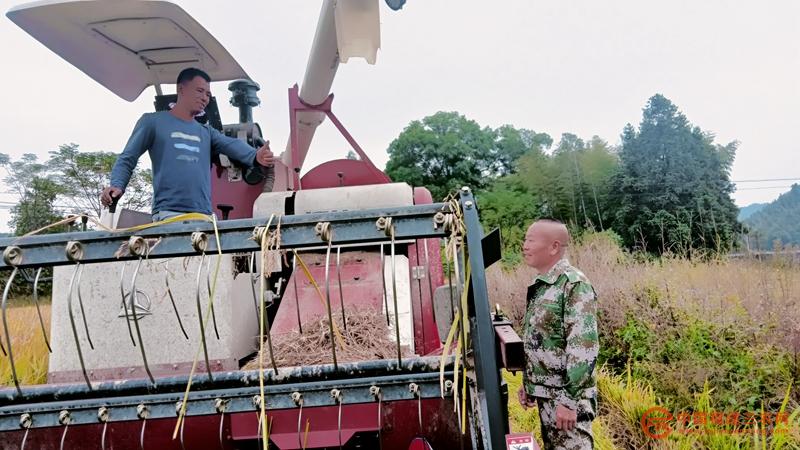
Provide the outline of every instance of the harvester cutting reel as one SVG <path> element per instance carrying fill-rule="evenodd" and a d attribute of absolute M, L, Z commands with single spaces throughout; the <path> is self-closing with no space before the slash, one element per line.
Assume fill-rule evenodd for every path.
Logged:
<path fill-rule="evenodd" d="M 463 188 L 459 199 L 445 203 L 367 210 L 299 215 L 265 219 L 185 221 L 136 230 L 92 231 L 7 238 L 0 240 L 3 256 L 0 269 L 11 269 L 2 299 L 2 353 L 11 370 L 14 387 L 0 390 L 0 447 L 5 448 L 177 448 L 240 448 L 271 443 L 279 448 L 329 448 L 332 434 L 339 446 L 405 448 L 422 438 L 433 449 L 467 445 L 477 449 L 505 449 L 507 392 L 501 387 L 500 366 L 516 368 L 502 343 L 490 311 L 484 270 L 497 256 L 483 237 L 472 192 Z M 147 303 L 137 291 L 137 275 L 144 260 L 233 253 L 261 255 L 260 283 L 268 278 L 266 252 L 294 251 L 314 249 L 326 253 L 325 288 L 319 299 L 326 302 L 331 346 L 331 364 L 297 367 L 279 367 L 270 351 L 271 368 L 263 360 L 259 370 L 212 371 L 206 345 L 209 318 L 217 329 L 213 305 L 216 271 L 201 261 L 196 277 L 197 312 L 201 334 L 195 359 L 187 375 L 155 376 L 148 363 L 148 349 L 165 343 L 144 341 L 140 325 Z M 83 383 L 22 386 L 18 378 L 15 348 L 7 319 L 10 286 L 18 270 L 73 265 L 67 301 L 69 321 Z M 383 295 L 394 300 L 394 328 L 397 347 L 396 358 L 354 362 L 337 361 L 328 267 L 332 247 L 390 247 L 392 273 Z M 405 356 L 401 353 L 395 272 L 395 248 L 424 239 L 444 240 L 455 306 L 450 334 L 435 356 Z M 128 290 L 121 282 L 122 312 L 126 317 L 127 330 L 89 330 L 80 281 L 86 265 L 133 260 L 135 267 Z M 92 336 L 98 333 L 127 333 L 140 355 L 146 377 L 108 381 L 94 381 L 84 362 L 85 352 L 93 352 Z M 188 337 L 167 278 L 167 290 L 183 336 Z M 261 334 L 269 344 L 269 324 L 261 301 Z M 208 290 L 208 309 L 204 316 L 199 301 L 201 290 Z M 50 341 L 40 316 L 40 327 L 49 348 Z M 205 362 L 205 373 L 199 373 L 201 353 Z"/>

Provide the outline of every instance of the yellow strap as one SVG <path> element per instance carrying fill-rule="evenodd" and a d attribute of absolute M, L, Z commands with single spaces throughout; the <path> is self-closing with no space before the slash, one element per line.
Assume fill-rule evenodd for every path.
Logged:
<path fill-rule="evenodd" d="M 459 341 L 459 350 L 462 348 L 466 349 L 468 345 L 468 320 L 465 318 L 468 310 L 467 301 L 471 275 L 471 266 L 465 256 L 465 277 L 464 288 L 461 297 L 461 310 L 460 314 L 465 316 L 461 322 L 462 326 L 462 332 Z M 465 432 L 466 414 L 465 405 L 467 389 L 466 376 L 466 361 L 464 361 L 465 369 L 463 370 L 462 391 L 461 426 L 462 435 Z M 454 374 L 454 379 L 458 380 L 458 373 L 457 370 Z M 456 383 L 454 383 L 454 391 L 456 388 Z"/>
<path fill-rule="evenodd" d="M 297 252 L 293 250 L 293 253 L 306 277 L 315 289 L 319 297 L 322 304 L 323 308 L 326 308 L 325 298 L 313 276 L 307 266 Z M 335 321 L 333 323 L 333 327 L 336 337 L 339 342 L 342 349 L 346 347 L 345 343 L 337 325 Z"/>
<path fill-rule="evenodd" d="M 456 347 L 455 351 L 454 370 L 453 394 L 454 398 L 454 408 L 457 409 L 458 407 L 458 399 L 459 395 L 458 391 L 459 385 L 459 367 L 461 359 L 461 351 L 463 343 L 463 336 L 459 333 Z"/>
<path fill-rule="evenodd" d="M 469 262 L 464 254 L 465 268 L 465 275 L 464 288 L 461 297 L 461 314 L 466 316 L 468 313 L 468 296 L 471 274 L 471 267 Z M 462 334 L 465 346 L 469 343 L 468 339 L 469 335 L 469 320 L 461 320 L 462 328 Z"/>
<path fill-rule="evenodd" d="M 30 235 L 35 235 L 50 228 L 60 225 L 73 222 L 83 216 L 75 216 L 73 217 L 69 217 L 45 226 L 27 233 L 22 236 L 23 237 L 32 236 Z"/>
<path fill-rule="evenodd" d="M 267 424 L 267 420 L 264 421 L 265 426 L 262 428 L 265 428 L 264 433 L 264 444 L 263 446 L 264 450 L 268 450 L 269 448 L 269 435 L 271 427 L 273 422 L 274 416 L 270 416 Z M 264 415 L 264 416 L 266 420 L 266 415 Z M 263 401 L 262 404 L 263 406 Z"/>
<path fill-rule="evenodd" d="M 307 418 L 306 423 L 303 441 L 303 445 L 302 449 L 305 450 L 307 446 L 307 441 L 310 425 L 310 419 Z"/>
<path fill-rule="evenodd" d="M 156 222 L 148 223 L 131 227 L 114 229 L 108 227 L 103 224 L 95 217 L 83 214 L 61 220 L 50 224 L 25 234 L 21 237 L 26 237 L 38 234 L 43 231 L 64 224 L 73 222 L 83 217 L 87 217 L 89 221 L 96 225 L 105 231 L 114 232 L 124 232 L 137 231 L 150 228 L 161 225 L 187 220 L 201 220 L 211 222 L 215 222 L 215 216 L 198 213 L 185 213 Z"/>
<path fill-rule="evenodd" d="M 462 381 L 463 389 L 463 394 L 461 399 L 462 403 L 461 410 L 461 430 L 462 434 L 465 434 L 466 428 L 466 394 L 467 374 L 465 369 L 463 372 L 463 383 Z"/>
<path fill-rule="evenodd" d="M 454 319 L 445 342 L 440 360 L 440 389 L 442 399 L 445 396 L 444 387 L 445 360 L 449 354 L 450 347 L 453 341 L 455 334 L 458 329 L 458 325 L 460 318 L 458 307 L 454 313 Z"/>

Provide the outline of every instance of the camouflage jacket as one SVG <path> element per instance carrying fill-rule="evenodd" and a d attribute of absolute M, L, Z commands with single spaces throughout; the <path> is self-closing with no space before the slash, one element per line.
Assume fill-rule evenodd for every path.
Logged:
<path fill-rule="evenodd" d="M 562 258 L 547 274 L 539 275 L 528 289 L 526 313 L 524 323 L 524 344 L 526 363 L 524 378 L 525 389 L 529 396 L 552 398 L 570 409 L 576 410 L 578 400 L 585 398 L 596 398 L 596 384 L 594 369 L 599 350 L 597 323 L 597 299 L 594 289 L 584 274 L 569 264 L 568 260 Z"/>

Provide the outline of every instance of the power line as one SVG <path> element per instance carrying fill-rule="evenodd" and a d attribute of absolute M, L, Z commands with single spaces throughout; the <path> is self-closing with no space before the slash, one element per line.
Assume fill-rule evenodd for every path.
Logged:
<path fill-rule="evenodd" d="M 783 181 L 793 181 L 800 180 L 800 177 L 797 177 L 793 178 L 771 178 L 759 179 L 737 180 L 732 180 L 733 183 L 737 183 L 760 182 Z"/>
<path fill-rule="evenodd" d="M 793 187 L 791 186 L 767 186 L 765 187 L 756 187 L 742 188 L 738 188 L 735 190 L 740 191 L 752 190 L 771 189 L 787 189 Z"/>
<path fill-rule="evenodd" d="M 9 209 L 17 205 L 20 202 L 16 202 L 6 201 L 0 200 L 0 208 L 5 208 Z M 56 208 L 63 209 L 79 208 L 78 206 L 74 205 L 51 205 Z"/>

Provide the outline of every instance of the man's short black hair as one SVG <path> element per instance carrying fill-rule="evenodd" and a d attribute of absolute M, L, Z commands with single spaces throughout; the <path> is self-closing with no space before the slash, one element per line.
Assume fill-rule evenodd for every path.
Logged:
<path fill-rule="evenodd" d="M 210 83 L 211 79 L 207 73 L 199 69 L 191 67 L 193 68 L 186 68 L 180 72 L 177 78 L 176 84 L 182 84 L 192 80 L 196 77 L 201 77 L 206 81 Z"/>

